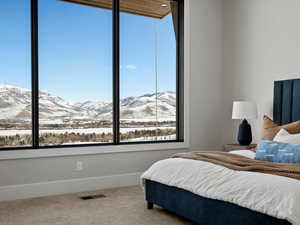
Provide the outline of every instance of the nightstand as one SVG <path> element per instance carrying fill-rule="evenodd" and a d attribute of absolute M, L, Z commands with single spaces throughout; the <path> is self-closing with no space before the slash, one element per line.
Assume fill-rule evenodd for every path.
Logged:
<path fill-rule="evenodd" d="M 257 144 L 252 144 L 245 146 L 244 146 L 237 144 L 227 144 L 223 146 L 223 151 L 226 152 L 232 151 L 235 150 L 254 150 L 257 146 Z"/>

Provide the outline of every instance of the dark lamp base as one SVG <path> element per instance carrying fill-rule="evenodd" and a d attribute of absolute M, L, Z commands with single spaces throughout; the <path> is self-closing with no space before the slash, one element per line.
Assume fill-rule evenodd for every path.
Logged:
<path fill-rule="evenodd" d="M 247 120 L 245 118 L 240 125 L 239 127 L 238 136 L 238 143 L 241 145 L 250 145 L 252 141 L 252 134 L 251 127 Z"/>

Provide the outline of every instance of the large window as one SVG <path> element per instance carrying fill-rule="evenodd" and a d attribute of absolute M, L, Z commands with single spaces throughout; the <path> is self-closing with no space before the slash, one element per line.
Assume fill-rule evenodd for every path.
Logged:
<path fill-rule="evenodd" d="M 0 28 L 1 32 L 0 39 L 0 148 L 32 146 L 32 128 L 31 109 L 32 105 L 31 84 L 31 59 L 30 54 L 31 50 L 30 39 L 30 0 L 11 0 L 0 3 Z"/>
<path fill-rule="evenodd" d="M 177 141 L 183 141 L 183 0 L 143 0 L 139 1 L 131 0 L 21 0 L 11 0 L 0 4 L 0 28 L 5 31 L 0 38 L 0 59 L 2 65 L 0 69 L 0 149 L 29 148 L 110 144 L 141 143 L 151 143 Z"/>
<path fill-rule="evenodd" d="M 176 140 L 176 46 L 176 40 L 173 17 L 177 12 L 177 7 L 171 8 L 170 1 L 159 5 L 160 11 L 163 15 L 153 15 L 152 17 L 140 15 L 129 14 L 125 11 L 121 12 L 120 23 L 120 58 L 121 62 L 120 67 L 120 77 L 121 81 L 120 86 L 121 93 L 120 108 L 120 121 L 121 141 L 146 141 L 169 140 Z M 139 2 L 138 8 L 143 9 L 144 4 L 153 4 L 154 7 L 156 2 L 151 0 L 147 2 L 143 1 Z M 121 11 L 133 0 L 121 0 Z"/>
<path fill-rule="evenodd" d="M 112 11 L 110 10 L 55 0 L 39 0 L 39 7 L 39 125 L 39 142 L 41 146 L 46 145 L 58 145 L 92 143 L 105 143 L 112 142 L 112 38 Z"/>

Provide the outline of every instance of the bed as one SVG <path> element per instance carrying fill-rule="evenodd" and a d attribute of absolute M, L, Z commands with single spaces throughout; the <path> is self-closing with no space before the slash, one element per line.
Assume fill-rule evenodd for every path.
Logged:
<path fill-rule="evenodd" d="M 146 180 L 146 197 L 148 209 L 152 209 L 154 204 L 158 205 L 176 214 L 192 221 L 196 224 L 203 225 L 279 225 L 291 225 L 288 221 L 280 219 L 242 207 L 238 206 L 238 205 L 223 201 L 206 198 L 180 188 L 168 186 L 151 180 Z"/>
<path fill-rule="evenodd" d="M 145 195 L 148 209 L 152 209 L 155 204 L 167 210 L 200 225 L 300 225 L 300 181 L 285 177 L 259 173 L 234 171 L 211 163 L 195 161 L 187 159 L 168 159 L 158 162 L 148 170 L 142 176 L 145 189 Z M 274 81 L 274 97 L 273 116 L 277 123 L 283 125 L 300 119 L 300 86 L 300 79 L 294 80 Z M 250 153 L 241 151 L 239 154 L 252 154 Z"/>

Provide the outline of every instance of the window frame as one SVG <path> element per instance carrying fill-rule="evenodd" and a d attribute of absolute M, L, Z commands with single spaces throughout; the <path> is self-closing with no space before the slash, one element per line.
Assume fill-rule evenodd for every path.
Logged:
<path fill-rule="evenodd" d="M 185 36 L 185 3 L 189 0 L 174 0 L 178 2 L 178 34 L 176 42 L 176 124 L 176 139 L 172 140 L 138 141 L 140 142 L 120 141 L 120 0 L 112 0 L 112 44 L 113 42 L 112 51 L 112 66 L 113 108 L 113 138 L 112 142 L 106 143 L 74 144 L 39 146 L 39 55 L 38 46 L 39 42 L 38 23 L 38 6 L 39 0 L 29 0 L 31 7 L 30 18 L 31 16 L 31 74 L 32 108 L 32 146 L 20 146 L 4 148 L 0 148 L 0 152 L 3 151 L 24 150 L 49 149 L 74 148 L 96 147 L 105 146 L 114 146 L 143 145 L 141 144 L 147 145 L 146 150 L 154 150 L 148 144 L 152 145 L 155 144 L 159 145 L 169 143 L 171 149 L 176 149 L 175 143 L 184 143 L 179 148 L 188 147 L 186 144 L 186 115 L 185 101 L 186 97 L 185 90 L 185 79 L 184 75 L 185 71 Z M 118 150 L 112 152 L 124 152 L 119 150 Z M 90 154 L 93 154 L 93 149 Z M 159 147 L 158 150 L 163 148 Z"/>

